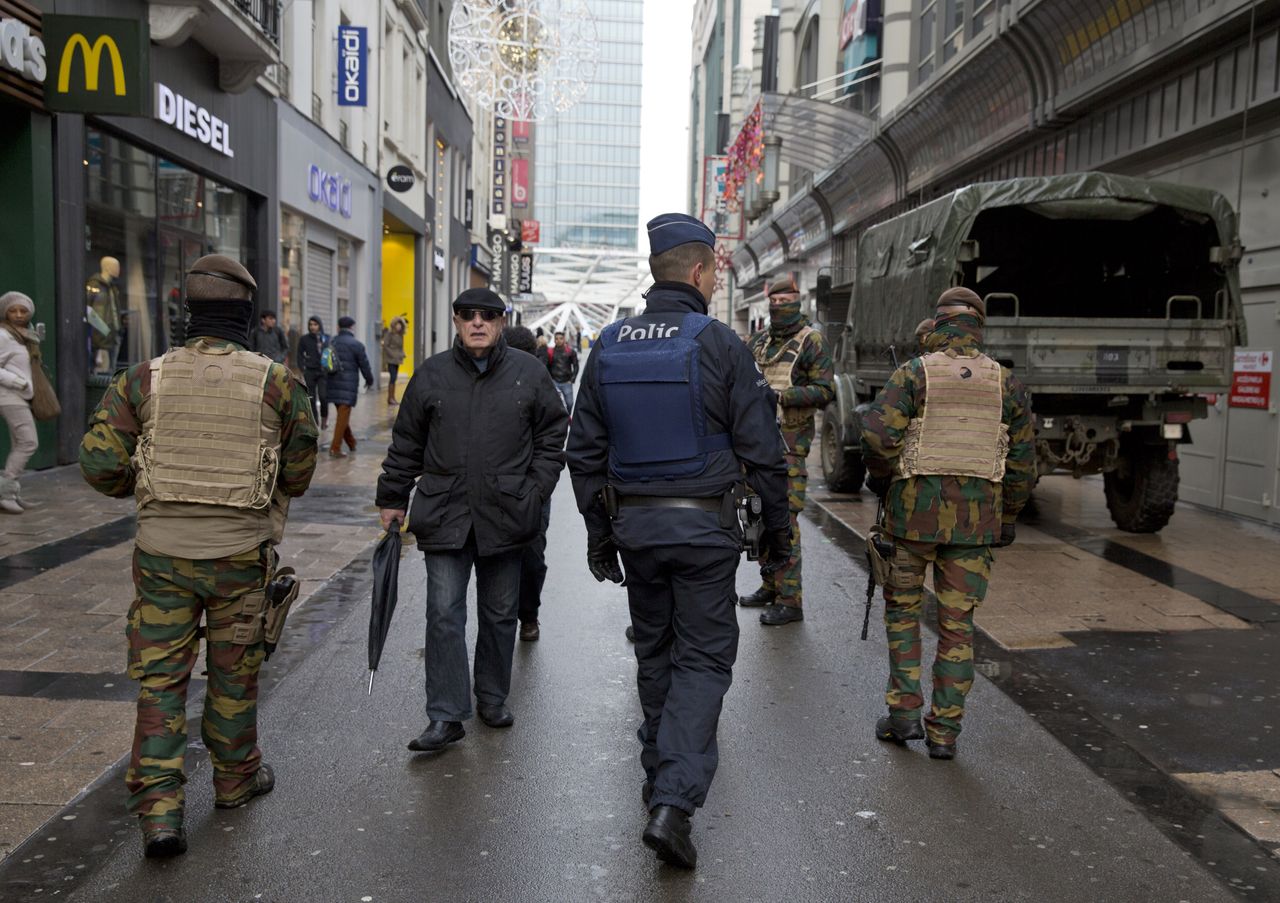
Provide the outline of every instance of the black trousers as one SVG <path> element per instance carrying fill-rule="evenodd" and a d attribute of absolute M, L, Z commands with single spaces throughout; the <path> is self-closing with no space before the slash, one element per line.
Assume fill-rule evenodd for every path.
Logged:
<path fill-rule="evenodd" d="M 308 372 L 304 374 L 306 391 L 309 398 L 313 416 L 318 427 L 322 420 L 328 420 L 329 410 L 329 404 L 321 398 L 324 388 L 324 374 L 320 372 Z"/>
<path fill-rule="evenodd" d="M 676 546 L 622 552 L 638 663 L 637 684 L 645 722 L 637 734 L 642 744 L 641 763 L 654 788 L 650 806 L 672 805 L 690 814 L 703 805 L 718 764 L 717 728 L 723 697 L 731 684 L 738 643 L 735 580 L 739 554 L 732 549 Z"/>
<path fill-rule="evenodd" d="M 541 530 L 534 540 L 522 549 L 518 617 L 521 623 L 537 621 L 541 602 L 541 594 L 548 570 L 545 560 L 545 553 L 547 542 L 546 534 L 549 527 L 551 508 L 550 498 L 543 503 Z"/>

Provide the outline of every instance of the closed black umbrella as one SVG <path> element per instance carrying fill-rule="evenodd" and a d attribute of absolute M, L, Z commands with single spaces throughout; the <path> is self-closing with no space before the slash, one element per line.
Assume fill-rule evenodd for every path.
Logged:
<path fill-rule="evenodd" d="M 374 676 L 386 641 L 398 596 L 398 573 L 401 551 L 401 538 L 400 521 L 396 520 L 391 523 L 390 527 L 375 549 L 373 557 L 373 584 L 368 641 L 369 695 L 372 691 Z"/>

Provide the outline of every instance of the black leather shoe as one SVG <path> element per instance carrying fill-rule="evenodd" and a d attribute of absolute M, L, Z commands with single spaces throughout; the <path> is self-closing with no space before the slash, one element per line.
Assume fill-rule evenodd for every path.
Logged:
<path fill-rule="evenodd" d="M 532 621 L 522 622 L 519 628 L 519 639 L 522 641 L 537 641 L 540 637 L 540 627 L 537 619 Z"/>
<path fill-rule="evenodd" d="M 242 807 L 255 797 L 265 795 L 271 792 L 274 788 L 275 783 L 274 774 L 270 766 L 261 763 L 248 790 L 239 796 L 229 800 L 215 799 L 215 807 L 222 809 L 232 809 Z"/>
<path fill-rule="evenodd" d="M 510 710 L 504 705 L 491 705 L 477 704 L 477 713 L 481 721 L 491 728 L 503 728 L 512 726 L 514 722 L 514 717 Z"/>
<path fill-rule="evenodd" d="M 629 625 L 625 630 L 625 635 L 627 640 L 632 643 L 636 642 L 634 627 Z"/>
<path fill-rule="evenodd" d="M 187 851 L 187 842 L 184 828 L 180 826 L 176 828 L 165 826 L 163 827 L 143 827 L 144 853 L 145 858 L 168 858 L 180 855 Z"/>
<path fill-rule="evenodd" d="M 465 730 L 460 722 L 431 721 L 421 735 L 410 742 L 407 748 L 413 751 L 438 751 L 450 744 L 456 742 L 465 736 Z"/>
<path fill-rule="evenodd" d="M 800 607 L 775 603 L 765 607 L 760 616 L 760 622 L 767 626 L 778 626 L 804 620 L 803 611 Z"/>
<path fill-rule="evenodd" d="M 954 760 L 957 751 L 955 743 L 942 744 L 931 741 L 927 741 L 928 751 L 930 758 L 942 760 Z"/>
<path fill-rule="evenodd" d="M 691 869 L 696 866 L 697 852 L 691 840 L 691 827 L 688 815 L 681 810 L 672 806 L 660 805 L 655 808 L 643 834 L 643 840 L 646 845 L 655 851 L 659 859 L 665 862 L 682 868 Z"/>
<path fill-rule="evenodd" d="M 909 722 L 897 719 L 887 715 L 879 718 L 875 726 L 875 735 L 878 740 L 887 741 L 903 744 L 910 740 L 925 739 L 925 733 L 921 722 L 918 718 Z"/>
<path fill-rule="evenodd" d="M 654 789 L 654 785 L 652 781 L 646 780 L 642 786 L 642 801 L 645 807 L 646 811 L 648 811 L 650 802 Z"/>
<path fill-rule="evenodd" d="M 771 605 L 775 603 L 777 596 L 775 591 L 762 586 L 752 594 L 739 597 L 739 605 L 743 607 L 763 607 Z"/>

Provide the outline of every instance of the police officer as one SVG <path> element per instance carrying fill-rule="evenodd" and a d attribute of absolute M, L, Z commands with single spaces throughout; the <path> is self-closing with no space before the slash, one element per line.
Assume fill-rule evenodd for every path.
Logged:
<path fill-rule="evenodd" d="M 925 738 L 932 759 L 954 759 L 967 694 L 973 683 L 973 622 L 975 608 L 986 595 L 992 560 L 991 547 L 1013 543 L 1016 517 L 1029 497 L 1035 478 L 1034 432 L 1029 393 L 1013 373 L 983 353 L 981 343 L 986 303 L 970 289 L 956 286 L 940 295 L 932 330 L 924 336 L 924 353 L 904 363 L 891 377 L 863 418 L 862 451 L 870 475 L 868 487 L 885 500 L 886 526 L 895 543 L 884 592 L 889 653 L 888 714 L 876 721 L 876 738 L 899 743 Z M 920 620 L 926 569 L 931 563 L 937 600 L 938 642 L 933 668 L 932 703 L 922 725 Z"/>
<path fill-rule="evenodd" d="M 801 572 L 801 543 L 799 517 L 805 506 L 807 483 L 807 458 L 815 434 L 815 414 L 834 398 L 833 363 L 821 335 L 802 312 L 799 292 L 793 277 L 789 275 L 767 288 L 770 320 L 769 327 L 753 335 L 749 343 L 752 354 L 778 398 L 778 420 L 787 449 L 788 488 L 791 540 L 787 551 L 779 555 L 762 555 L 761 588 L 738 601 L 745 607 L 765 606 L 759 618 L 763 625 L 776 626 L 803 620 Z"/>
<path fill-rule="evenodd" d="M 140 682 L 132 757 L 126 776 L 130 810 L 139 820 L 147 858 L 185 853 L 183 767 L 186 744 L 186 697 L 204 620 L 209 674 L 201 732 L 212 762 L 216 807 L 236 808 L 273 789 L 274 778 L 257 745 L 258 672 L 265 655 L 264 628 L 267 589 L 275 563 L 274 545 L 282 538 L 288 499 L 305 493 L 315 468 L 317 433 L 305 387 L 284 366 L 247 350 L 256 281 L 241 264 L 221 254 L 198 259 L 187 273 L 188 340 L 185 346 L 129 368 L 115 378 L 94 413 L 79 452 L 84 479 L 96 490 L 112 497 L 137 496 L 138 519 L 133 566 L 137 595 L 128 615 L 128 673 Z"/>
<path fill-rule="evenodd" d="M 618 555 L 625 569 L 644 723 L 639 732 L 645 780 L 642 795 L 651 816 L 642 839 L 664 861 L 691 869 L 697 862 L 688 818 L 703 804 L 718 763 L 717 722 L 738 649 L 734 583 L 741 539 L 733 503 L 745 468 L 748 482 L 762 499 L 766 543 L 779 550 L 789 545 L 784 453 L 775 418 L 775 399 L 745 346 L 727 326 L 707 316 L 707 296 L 714 290 L 714 235 L 704 224 L 684 214 L 665 214 L 648 222 L 654 284 L 646 294 L 646 312 L 605 327 L 585 368 L 568 442 L 568 461 L 578 504 L 588 527 L 588 566 L 597 580 L 623 581 Z"/>

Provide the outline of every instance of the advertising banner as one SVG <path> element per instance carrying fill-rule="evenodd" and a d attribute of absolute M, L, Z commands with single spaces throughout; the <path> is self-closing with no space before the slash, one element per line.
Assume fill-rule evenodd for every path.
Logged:
<path fill-rule="evenodd" d="M 535 244 L 540 242 L 540 223 L 536 220 L 525 220 L 521 222 L 521 242 L 527 244 Z"/>
<path fill-rule="evenodd" d="M 730 211 L 725 189 L 729 163 L 728 156 L 706 156 L 704 160 L 703 206 L 700 218 L 714 233 L 718 238 L 742 239 L 742 215 L 737 211 Z"/>
<path fill-rule="evenodd" d="M 339 66 L 339 92 L 338 103 L 342 106 L 367 106 L 367 31 L 366 27 L 342 25 L 338 30 Z"/>
<path fill-rule="evenodd" d="M 527 209 L 529 200 L 529 160 L 522 158 L 518 158 L 511 161 L 511 206 L 516 209 Z"/>

